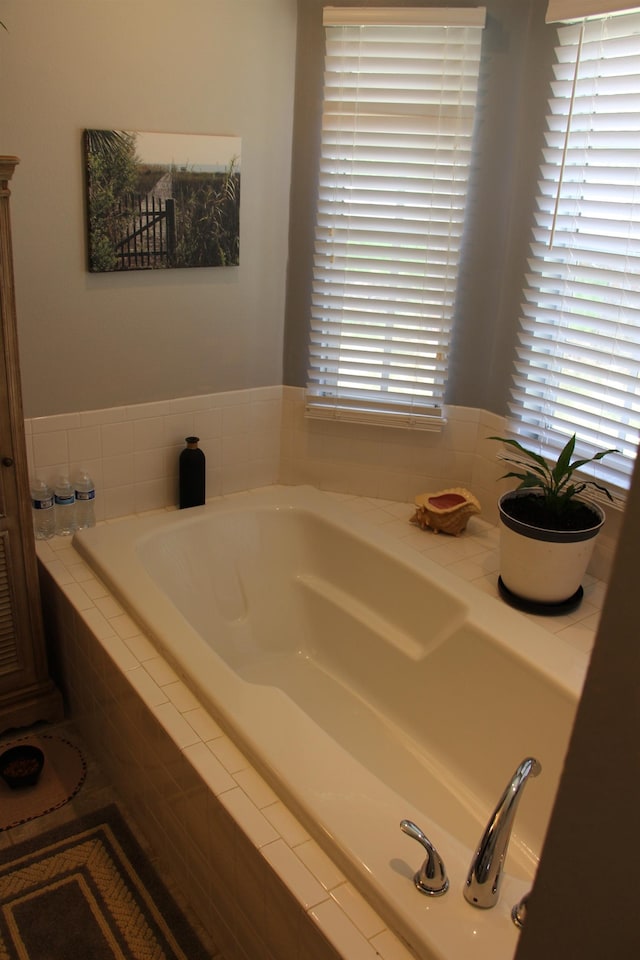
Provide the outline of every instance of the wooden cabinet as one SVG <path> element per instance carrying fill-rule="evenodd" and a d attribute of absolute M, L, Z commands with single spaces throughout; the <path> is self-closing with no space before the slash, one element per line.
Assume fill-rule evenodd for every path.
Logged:
<path fill-rule="evenodd" d="M 9 201 L 9 184 L 19 159 L 14 157 L 0 156 L 0 522 L 0 731 L 29 725 L 39 720 L 58 720 L 63 714 L 61 695 L 49 677 L 42 621 L 37 565 L 32 525 L 18 352 Z"/>

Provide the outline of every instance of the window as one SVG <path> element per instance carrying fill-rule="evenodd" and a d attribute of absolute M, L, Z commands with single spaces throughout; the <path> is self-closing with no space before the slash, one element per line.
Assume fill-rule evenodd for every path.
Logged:
<path fill-rule="evenodd" d="M 433 429 L 441 417 L 470 159 L 484 9 L 402 8 L 325 8 L 326 52 L 322 144 L 315 251 L 307 412 L 312 416 Z"/>
<path fill-rule="evenodd" d="M 528 274 L 526 280 L 512 394 L 513 429 L 524 439 L 537 443 L 544 454 L 557 454 L 571 434 L 577 432 L 581 455 L 590 456 L 599 449 L 619 448 L 622 454 L 609 456 L 598 467 L 598 478 L 623 489 L 629 485 L 640 430 L 640 69 L 640 13 L 560 25 L 548 116 Z"/>

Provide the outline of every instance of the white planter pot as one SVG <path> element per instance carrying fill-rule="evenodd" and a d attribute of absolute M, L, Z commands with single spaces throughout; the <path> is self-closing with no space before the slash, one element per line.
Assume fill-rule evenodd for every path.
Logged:
<path fill-rule="evenodd" d="M 498 504 L 500 515 L 500 577 L 503 585 L 517 598 L 542 604 L 562 604 L 572 599 L 579 591 L 595 546 L 595 539 L 604 522 L 605 516 L 601 508 L 590 501 L 589 506 L 597 518 L 592 528 L 580 531 L 554 531 L 532 526 L 510 517 L 502 507 L 508 500 L 521 496 L 531 496 L 530 490 L 508 492 L 500 498 Z"/>

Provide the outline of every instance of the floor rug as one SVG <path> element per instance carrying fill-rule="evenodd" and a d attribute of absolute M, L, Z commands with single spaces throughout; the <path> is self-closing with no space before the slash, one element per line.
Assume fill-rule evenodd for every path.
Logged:
<path fill-rule="evenodd" d="M 43 770 L 36 785 L 12 790 L 0 777 L 0 831 L 7 830 L 57 809 L 65 804 L 75 796 L 85 780 L 87 771 L 86 762 L 80 750 L 74 744 L 61 737 L 42 733 L 14 738 L 0 742 L 0 754 L 13 745 L 32 743 L 43 751 L 45 758 Z"/>
<path fill-rule="evenodd" d="M 123 819 L 115 804 L 33 839 L 3 850 L 0 855 L 0 957 L 7 960 L 181 960 L 204 960 L 210 958 Z"/>

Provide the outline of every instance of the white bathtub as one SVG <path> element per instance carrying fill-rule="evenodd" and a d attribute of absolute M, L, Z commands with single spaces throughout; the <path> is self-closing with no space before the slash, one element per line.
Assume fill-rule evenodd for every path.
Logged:
<path fill-rule="evenodd" d="M 389 924 L 423 958 L 506 960 L 514 954 L 518 933 L 509 916 L 512 905 L 530 888 L 555 794 L 583 677 L 583 659 L 520 615 L 348 513 L 335 499 L 308 487 L 272 488 L 213 501 L 204 507 L 112 522 L 75 535 L 75 545 L 279 794 Z M 462 889 L 474 849 L 500 794 L 520 761 L 529 754 L 540 759 L 543 774 L 526 786 L 518 812 L 499 903 L 492 911 L 477 910 L 463 899 Z M 449 893 L 437 899 L 422 896 L 411 880 L 423 857 L 422 848 L 398 829 L 403 818 L 414 820 L 432 840 L 446 864 L 450 880 Z"/>

